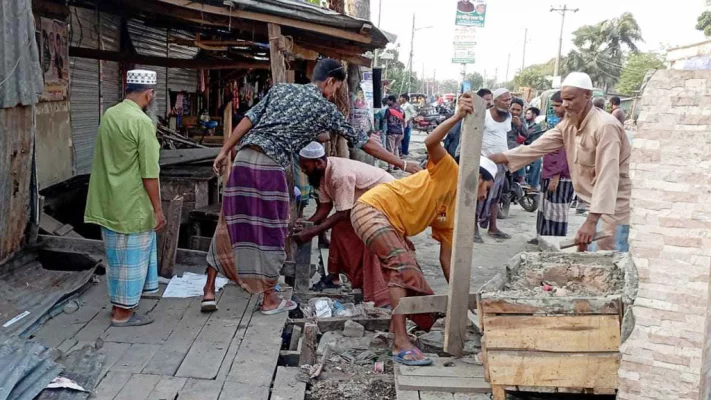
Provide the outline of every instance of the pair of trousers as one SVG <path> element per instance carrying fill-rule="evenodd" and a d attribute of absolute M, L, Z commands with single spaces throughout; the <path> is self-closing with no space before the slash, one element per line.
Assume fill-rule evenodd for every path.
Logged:
<path fill-rule="evenodd" d="M 411 132 L 412 128 L 409 126 L 407 126 L 404 131 L 404 136 L 402 140 L 401 147 L 401 154 L 404 155 L 408 155 L 409 153 L 409 144 L 411 136 Z"/>

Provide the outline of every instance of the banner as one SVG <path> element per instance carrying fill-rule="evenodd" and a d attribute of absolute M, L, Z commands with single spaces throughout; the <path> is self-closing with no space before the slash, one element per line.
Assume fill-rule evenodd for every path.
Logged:
<path fill-rule="evenodd" d="M 455 24 L 459 26 L 480 27 L 484 27 L 487 7 L 486 0 L 457 0 L 457 8 Z"/>
<path fill-rule="evenodd" d="M 66 23 L 62 21 L 44 18 L 40 18 L 40 35 L 39 39 L 40 55 L 40 62 L 43 72 L 45 89 L 43 94 L 40 97 L 40 101 L 55 101 L 67 99 L 69 80 L 68 28 Z"/>
<path fill-rule="evenodd" d="M 464 45 L 472 45 L 472 46 L 476 45 L 476 28 L 467 26 L 455 26 L 454 43 Z"/>
<path fill-rule="evenodd" d="M 464 45 L 458 44 L 454 44 L 454 53 L 452 63 L 459 64 L 471 64 L 475 63 L 475 55 L 474 46 L 465 44 Z"/>

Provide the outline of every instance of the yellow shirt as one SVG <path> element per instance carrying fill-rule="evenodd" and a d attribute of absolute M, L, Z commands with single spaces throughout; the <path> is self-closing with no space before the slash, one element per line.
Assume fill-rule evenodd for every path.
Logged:
<path fill-rule="evenodd" d="M 370 190 L 360 197 L 359 201 L 374 207 L 385 215 L 396 230 L 405 237 L 414 236 L 424 231 L 428 226 L 432 227 L 434 238 L 444 244 L 452 245 L 457 187 L 458 166 L 453 158 L 448 154 L 436 164 L 428 162 L 427 169 L 393 182 L 379 185 Z"/>

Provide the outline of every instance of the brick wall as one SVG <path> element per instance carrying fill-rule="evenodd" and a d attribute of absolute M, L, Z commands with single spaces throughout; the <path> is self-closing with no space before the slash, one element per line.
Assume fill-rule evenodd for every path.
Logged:
<path fill-rule="evenodd" d="M 637 132 L 633 144 L 631 174 L 633 182 L 630 243 L 632 255 L 639 272 L 639 292 L 633 309 L 636 319 L 636 326 L 631 336 L 622 346 L 619 399 L 653 399 L 686 400 L 709 399 L 711 359 L 711 318 L 706 318 L 709 311 L 709 279 L 711 268 L 711 71 L 689 71 L 665 70 L 654 73 L 643 94 Z"/>

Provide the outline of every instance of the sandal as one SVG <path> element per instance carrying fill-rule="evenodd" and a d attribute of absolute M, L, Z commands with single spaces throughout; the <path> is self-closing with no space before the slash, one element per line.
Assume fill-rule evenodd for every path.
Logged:
<path fill-rule="evenodd" d="M 150 316 L 146 315 L 139 315 L 134 312 L 130 318 L 126 321 L 122 322 L 116 322 L 112 320 L 111 322 L 111 326 L 118 327 L 125 327 L 142 326 L 150 324 L 154 321 Z"/>
<path fill-rule="evenodd" d="M 510 235 L 501 231 L 493 233 L 489 232 L 488 235 L 494 238 L 499 239 L 510 239 L 511 237 Z"/>
<path fill-rule="evenodd" d="M 329 275 L 324 275 L 319 282 L 313 285 L 312 290 L 321 292 L 325 289 L 340 289 L 342 284 L 338 284 L 333 281 L 333 280 Z"/>
<path fill-rule="evenodd" d="M 218 310 L 217 303 L 215 299 L 209 300 L 202 299 L 204 300 L 201 303 L 201 312 L 213 312 Z"/>
<path fill-rule="evenodd" d="M 288 300 L 282 299 L 278 307 L 274 309 L 268 310 L 260 309 L 260 312 L 264 315 L 273 315 L 294 310 L 298 307 L 298 303 Z"/>
<path fill-rule="evenodd" d="M 484 242 L 480 234 L 476 233 L 474 236 L 474 240 L 473 238 L 474 243 L 483 244 L 484 244 Z"/>
<path fill-rule="evenodd" d="M 414 348 L 409 350 L 405 350 L 392 356 L 393 361 L 404 365 L 411 366 L 426 366 L 431 365 L 433 361 L 428 357 L 418 360 L 405 358 L 408 356 L 413 356 L 422 355 L 421 350 Z"/>

